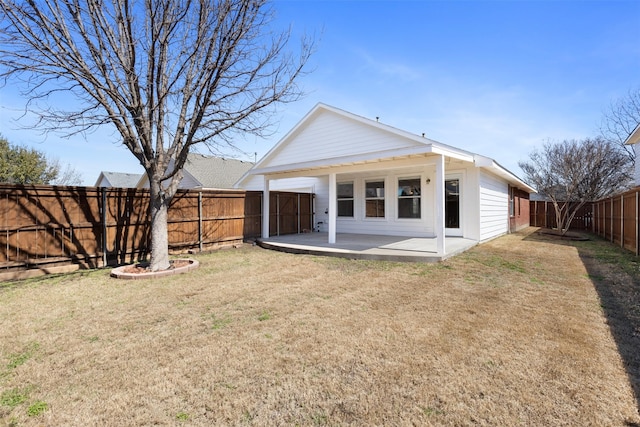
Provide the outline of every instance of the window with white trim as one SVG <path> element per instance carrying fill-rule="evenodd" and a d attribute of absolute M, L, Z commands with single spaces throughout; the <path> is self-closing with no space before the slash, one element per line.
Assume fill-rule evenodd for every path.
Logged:
<path fill-rule="evenodd" d="M 337 211 L 338 217 L 354 217 L 354 186 L 353 182 L 342 182 L 337 184 Z"/>
<path fill-rule="evenodd" d="M 420 178 L 403 178 L 398 180 L 398 218 L 421 218 L 421 182 Z"/>
<path fill-rule="evenodd" d="M 367 181 L 365 184 L 365 216 L 368 218 L 385 218 L 385 195 L 384 180 L 377 180 L 375 181 Z"/>

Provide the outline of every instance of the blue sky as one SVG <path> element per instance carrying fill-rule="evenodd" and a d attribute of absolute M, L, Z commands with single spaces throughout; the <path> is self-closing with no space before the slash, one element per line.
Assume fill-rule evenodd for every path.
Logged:
<path fill-rule="evenodd" d="M 308 94 L 303 100 L 277 108 L 273 136 L 265 140 L 252 137 L 238 141 L 239 148 L 248 154 L 244 159 L 253 160 L 254 151 L 260 158 L 319 101 L 386 124 L 489 157 L 521 176 L 517 161 L 526 160 L 531 151 L 546 141 L 596 136 L 603 113 L 613 101 L 640 87 L 640 1 L 506 1 L 295 1 L 277 0 L 274 4 L 280 26 L 292 25 L 294 38 L 304 33 L 317 35 L 317 51 L 310 64 L 313 71 L 299 82 Z M 67 140 L 18 129 L 14 121 L 24 104 L 13 87 L 0 88 L 0 132 L 12 142 L 31 145 L 73 166 L 83 174 L 85 184 L 92 185 L 101 170 L 142 173 L 142 169 L 110 129 Z"/>

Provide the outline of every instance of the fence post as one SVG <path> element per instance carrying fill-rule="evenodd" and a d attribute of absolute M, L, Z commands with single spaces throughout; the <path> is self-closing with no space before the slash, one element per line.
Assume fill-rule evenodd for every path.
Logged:
<path fill-rule="evenodd" d="M 621 241 L 620 244 L 623 249 L 624 247 L 624 195 L 620 195 L 621 199 L 620 218 L 620 237 Z"/>
<path fill-rule="evenodd" d="M 636 190 L 636 234 L 635 238 L 636 238 L 635 244 L 636 248 L 636 255 L 637 257 L 639 253 L 640 255 L 640 245 L 637 243 L 640 243 L 640 239 L 638 237 L 638 193 Z"/>
<path fill-rule="evenodd" d="M 297 196 L 297 207 L 296 211 L 297 219 L 297 233 L 300 234 L 301 230 L 301 217 L 300 219 L 301 213 L 301 200 L 300 193 L 298 193 Z"/>
<path fill-rule="evenodd" d="M 102 187 L 101 192 L 102 206 L 101 213 L 101 217 L 103 237 L 102 241 L 103 263 L 103 267 L 107 267 L 107 235 L 106 212 L 106 188 Z"/>
<path fill-rule="evenodd" d="M 281 193 L 276 193 L 276 235 L 280 237 L 280 199 L 279 194 Z"/>
<path fill-rule="evenodd" d="M 611 242 L 614 243 L 614 201 L 613 197 L 610 197 L 611 208 L 610 211 L 610 222 Z"/>
<path fill-rule="evenodd" d="M 200 190 L 198 193 L 198 236 L 199 248 L 199 252 L 202 252 L 203 248 L 202 231 L 203 222 L 202 213 L 202 193 Z"/>

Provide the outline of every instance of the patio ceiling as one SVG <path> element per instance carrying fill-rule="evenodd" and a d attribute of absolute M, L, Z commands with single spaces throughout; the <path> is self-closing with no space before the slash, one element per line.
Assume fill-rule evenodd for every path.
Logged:
<path fill-rule="evenodd" d="M 265 175 L 281 177 L 306 175 L 311 176 L 327 174 L 328 169 L 339 174 L 341 169 L 353 172 L 355 167 L 360 167 L 364 170 L 370 170 L 372 165 L 375 165 L 375 169 L 388 169 L 400 167 L 429 164 L 430 160 L 441 153 L 451 162 L 461 163 L 466 161 L 473 163 L 474 159 L 473 155 L 457 151 L 452 151 L 429 145 L 415 147 L 399 150 L 391 150 L 374 152 L 352 156 L 348 156 L 289 164 L 284 164 L 252 169 L 249 174 L 256 175 Z"/>

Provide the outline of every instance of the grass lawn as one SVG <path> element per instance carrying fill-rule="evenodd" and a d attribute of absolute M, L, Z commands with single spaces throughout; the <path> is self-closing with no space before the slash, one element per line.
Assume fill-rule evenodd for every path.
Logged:
<path fill-rule="evenodd" d="M 603 241 L 565 242 L 529 230 L 494 240 L 440 264 L 403 264 L 283 254 L 250 246 L 195 256 L 202 265 L 192 273 L 149 281 L 112 280 L 105 269 L 0 285 L 0 425 L 105 425 L 116 426 L 169 425 L 302 425 L 306 426 L 365 425 L 629 426 L 640 425 L 636 395 L 639 378 L 640 273 L 637 259 Z"/>

